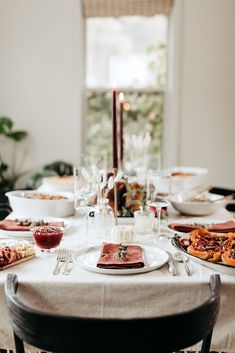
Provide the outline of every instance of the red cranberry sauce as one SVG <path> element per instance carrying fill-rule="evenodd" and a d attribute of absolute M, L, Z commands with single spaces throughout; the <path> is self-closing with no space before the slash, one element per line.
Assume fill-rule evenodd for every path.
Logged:
<path fill-rule="evenodd" d="M 39 247 L 43 249 L 49 249 L 57 247 L 60 243 L 61 239 L 63 235 L 63 231 L 61 229 L 54 227 L 48 227 L 44 228 L 42 227 L 38 227 L 40 228 L 34 230 L 33 234 L 35 241 L 38 246 Z"/>

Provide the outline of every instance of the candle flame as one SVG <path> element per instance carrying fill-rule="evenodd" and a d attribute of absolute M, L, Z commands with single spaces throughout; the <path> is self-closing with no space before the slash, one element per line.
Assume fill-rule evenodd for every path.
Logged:
<path fill-rule="evenodd" d="M 119 95 L 119 100 L 120 102 L 124 102 L 124 96 L 123 92 L 120 92 Z"/>

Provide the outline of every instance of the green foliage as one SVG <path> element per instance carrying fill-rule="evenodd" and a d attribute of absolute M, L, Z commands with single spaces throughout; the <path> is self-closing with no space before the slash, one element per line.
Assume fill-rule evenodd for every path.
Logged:
<path fill-rule="evenodd" d="M 62 161 L 57 161 L 50 164 L 45 165 L 44 170 L 50 172 L 54 172 L 56 175 L 61 176 L 68 176 L 73 174 L 73 166 L 70 164 L 66 162 Z"/>
<path fill-rule="evenodd" d="M 13 122 L 10 118 L 3 116 L 4 117 L 0 117 L 0 135 L 3 135 L 8 138 L 16 142 L 22 141 L 27 135 L 27 133 L 26 131 L 18 130 L 12 131 L 14 123 Z"/>
<path fill-rule="evenodd" d="M 150 54 L 154 54 L 155 58 L 149 61 L 148 66 L 148 68 L 152 74 L 156 76 L 156 83 L 157 87 L 162 88 L 164 88 L 166 84 L 166 60 L 167 48 L 165 43 L 156 43 L 158 44 L 149 47 L 147 51 Z"/>
<path fill-rule="evenodd" d="M 16 152 L 17 144 L 25 139 L 28 135 L 26 131 L 20 130 L 13 130 L 14 124 L 12 120 L 9 117 L 3 116 L 0 119 L 0 135 L 1 135 L 8 140 L 13 144 L 12 153 L 11 164 L 3 160 L 3 157 L 0 153 L 0 191 L 7 191 L 15 188 L 15 184 L 22 175 L 21 170 L 16 171 Z"/>
<path fill-rule="evenodd" d="M 161 151 L 162 141 L 163 100 L 163 93 L 143 92 L 125 92 L 124 130 L 124 133 L 143 134 L 149 132 L 152 138 L 150 153 L 153 157 Z M 111 104 L 111 92 L 96 92 L 91 90 L 87 90 L 87 119 L 86 142 L 86 149 L 85 154 L 89 155 L 93 154 L 97 154 L 97 150 L 101 152 L 107 150 L 110 163 L 111 159 L 112 133 L 111 115 L 112 117 Z"/>

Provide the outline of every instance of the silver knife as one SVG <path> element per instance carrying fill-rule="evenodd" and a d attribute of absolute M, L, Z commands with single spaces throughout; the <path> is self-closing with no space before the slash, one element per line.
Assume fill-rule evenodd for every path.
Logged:
<path fill-rule="evenodd" d="M 169 273 L 173 276 L 177 275 L 177 272 L 175 267 L 173 258 L 171 253 L 167 251 L 166 251 L 168 255 L 168 259 L 167 261 Z"/>

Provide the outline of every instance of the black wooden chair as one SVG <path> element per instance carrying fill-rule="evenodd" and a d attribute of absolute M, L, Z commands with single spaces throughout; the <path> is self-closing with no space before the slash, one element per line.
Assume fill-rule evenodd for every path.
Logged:
<path fill-rule="evenodd" d="M 0 221 L 5 219 L 12 211 L 11 207 L 9 205 L 0 203 Z"/>
<path fill-rule="evenodd" d="M 0 221 L 6 218 L 12 211 L 11 207 L 10 206 L 9 201 L 7 197 L 3 192 L 0 192 Z"/>
<path fill-rule="evenodd" d="M 190 310 L 170 315 L 151 318 L 119 319 L 101 319 L 64 316 L 37 311 L 27 306 L 18 298 L 17 293 L 18 282 L 16 274 L 8 274 L 5 287 L 5 292 L 9 314 L 13 329 L 16 349 L 16 353 L 25 353 L 23 341 L 39 349 L 51 352 L 70 353 L 77 353 L 81 352 L 94 353 L 109 351 L 113 353 L 127 352 L 144 353 L 163 353 L 176 351 L 189 347 L 202 340 L 201 352 L 205 353 L 210 351 L 211 338 L 214 326 L 218 315 L 220 303 L 220 276 L 217 274 L 210 276 L 210 294 L 204 303 Z"/>

